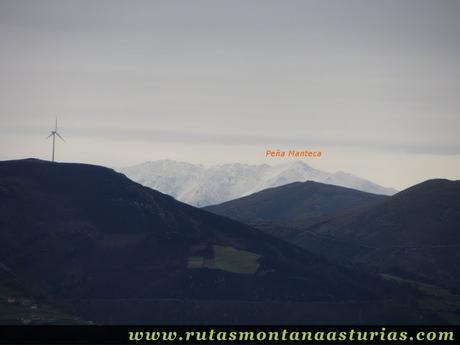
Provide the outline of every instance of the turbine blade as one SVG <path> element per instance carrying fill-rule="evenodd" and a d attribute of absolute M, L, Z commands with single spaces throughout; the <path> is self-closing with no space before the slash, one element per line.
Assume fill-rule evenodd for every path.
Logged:
<path fill-rule="evenodd" d="M 61 140 L 65 142 L 64 138 L 57 132 L 54 133 L 61 139 Z"/>
<path fill-rule="evenodd" d="M 55 119 L 55 131 L 57 131 L 57 116 Z"/>
<path fill-rule="evenodd" d="M 46 139 L 50 138 L 53 134 L 52 132 L 50 135 L 46 137 Z"/>

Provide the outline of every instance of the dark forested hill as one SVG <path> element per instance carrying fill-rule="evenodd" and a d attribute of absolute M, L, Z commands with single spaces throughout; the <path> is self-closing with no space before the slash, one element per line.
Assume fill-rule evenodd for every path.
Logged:
<path fill-rule="evenodd" d="M 60 302 L 59 309 L 102 322 L 185 322 L 265 322 L 302 322 L 308 320 L 374 322 L 396 318 L 405 322 L 418 318 L 418 311 L 397 305 L 386 317 L 382 316 L 380 305 L 389 294 L 391 300 L 404 296 L 405 290 L 378 277 L 330 261 L 243 224 L 181 203 L 168 196 L 135 183 L 123 175 L 102 167 L 82 164 L 52 163 L 32 159 L 0 162 L 0 269 L 25 286 L 30 297 Z M 327 308 L 319 308 L 316 302 L 327 303 Z M 0 281 L 0 291 L 6 282 Z"/>
<path fill-rule="evenodd" d="M 267 221 L 251 223 L 256 227 L 265 232 L 296 244 L 314 253 L 342 263 L 347 262 L 360 265 L 377 272 L 395 274 L 399 276 L 428 282 L 456 289 L 460 287 L 460 215 L 460 181 L 453 181 L 437 179 L 424 182 L 377 202 L 341 212 L 297 221 Z"/>
<path fill-rule="evenodd" d="M 0 161 L 0 262 L 22 277 L 32 278 L 43 289 L 54 295 L 69 297 L 151 297 L 243 299 L 316 300 L 350 298 L 369 298 L 374 294 L 371 279 L 368 285 L 359 283 L 355 273 L 268 236 L 250 227 L 178 202 L 170 197 L 130 181 L 123 175 L 103 167 L 78 164 L 51 163 L 37 160 Z"/>
<path fill-rule="evenodd" d="M 251 223 L 262 221 L 273 221 L 286 220 L 290 221 L 309 218 L 334 213 L 355 207 L 369 204 L 378 201 L 383 200 L 386 196 L 373 194 L 359 191 L 353 189 L 309 181 L 305 182 L 296 182 L 278 187 L 268 189 L 240 198 L 217 205 L 210 206 L 203 208 L 211 212 L 244 222 Z"/>

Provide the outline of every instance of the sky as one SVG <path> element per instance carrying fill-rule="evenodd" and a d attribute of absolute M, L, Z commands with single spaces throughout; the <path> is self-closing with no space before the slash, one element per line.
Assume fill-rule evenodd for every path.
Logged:
<path fill-rule="evenodd" d="M 195 0 L 191 1 L 43 0 L 0 0 L 0 160 L 34 157 L 50 160 L 51 142 L 45 139 L 58 116 L 60 132 L 67 142 L 57 142 L 56 155 L 58 161 L 83 162 L 118 167 L 159 159 L 173 159 L 210 165 L 230 162 L 284 164 L 289 158 L 265 158 L 266 149 L 322 151 L 322 158 L 303 158 L 304 162 L 322 170 L 350 172 L 385 186 L 401 189 L 430 178 L 460 179 L 460 20 L 460 0 L 387 0 L 383 1 L 353 0 Z"/>

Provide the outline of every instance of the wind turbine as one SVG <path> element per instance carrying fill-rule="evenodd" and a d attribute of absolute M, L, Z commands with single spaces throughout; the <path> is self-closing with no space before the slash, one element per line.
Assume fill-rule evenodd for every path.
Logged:
<path fill-rule="evenodd" d="M 52 162 L 54 162 L 55 152 L 55 139 L 57 135 L 61 140 L 65 142 L 64 138 L 58 133 L 57 128 L 57 116 L 55 122 L 55 126 L 54 130 L 52 130 L 50 135 L 47 138 L 53 137 L 52 144 Z"/>

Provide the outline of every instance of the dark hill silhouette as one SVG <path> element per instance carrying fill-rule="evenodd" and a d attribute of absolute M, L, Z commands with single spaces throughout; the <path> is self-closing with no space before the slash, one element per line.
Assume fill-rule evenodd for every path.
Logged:
<path fill-rule="evenodd" d="M 368 299 L 378 294 L 377 281 L 334 264 L 291 245 L 270 237 L 257 230 L 229 219 L 212 214 L 179 202 L 168 196 L 140 185 L 109 169 L 97 166 L 78 164 L 51 163 L 37 160 L 0 161 L 0 261 L 24 279 L 32 279 L 43 290 L 53 295 L 68 298 L 131 298 L 149 297 L 263 300 L 315 300 Z M 240 259 L 252 261 L 251 268 L 244 263 L 238 263 Z M 234 270 L 252 270 L 240 274 Z M 216 250 L 221 254 L 216 260 Z"/>
<path fill-rule="evenodd" d="M 262 323 L 337 323 L 420 322 L 420 317 L 426 322 L 439 322 L 436 316 L 407 304 L 409 289 L 384 280 L 379 277 L 337 264 L 243 224 L 179 202 L 168 196 L 135 183 L 110 169 L 91 165 L 46 162 L 32 159 L 0 162 L 0 270 L 8 274 L 0 274 L 0 290 L 9 294 L 26 294 L 41 304 L 49 300 L 60 311 L 103 323 Z M 13 310 L 1 302 L 0 311 Z"/>
<path fill-rule="evenodd" d="M 452 181 L 441 179 L 435 179 L 421 183 L 374 204 L 347 211 L 341 214 L 337 214 L 296 222 L 273 223 L 257 224 L 260 229 L 283 238 L 318 253 L 342 262 L 348 260 L 356 264 L 366 266 L 374 271 L 388 273 L 458 289 L 460 285 L 460 267 L 459 263 L 460 243 L 460 181 Z"/>
<path fill-rule="evenodd" d="M 252 223 L 264 221 L 297 220 L 320 216 L 337 212 L 378 201 L 383 200 L 386 196 L 373 194 L 359 191 L 353 189 L 309 181 L 304 182 L 296 182 L 278 187 L 268 189 L 240 198 L 217 205 L 209 206 L 204 208 L 208 211 L 240 221 L 248 223 Z"/>

